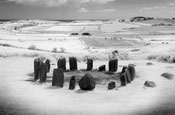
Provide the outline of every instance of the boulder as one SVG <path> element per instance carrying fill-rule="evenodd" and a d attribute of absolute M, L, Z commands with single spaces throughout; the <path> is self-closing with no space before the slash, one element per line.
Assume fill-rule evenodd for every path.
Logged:
<path fill-rule="evenodd" d="M 134 80 L 136 75 L 135 66 L 133 64 L 129 64 L 128 67 L 129 73 L 130 71 L 130 75 L 132 82 Z"/>
<path fill-rule="evenodd" d="M 93 90 L 95 88 L 96 84 L 95 80 L 91 74 L 88 73 L 86 74 L 82 77 L 78 83 L 80 88 L 80 89 L 85 90 Z"/>
<path fill-rule="evenodd" d="M 153 87 L 151 88 L 156 87 L 156 84 L 152 81 L 145 81 L 144 86 L 147 87 Z"/>
<path fill-rule="evenodd" d="M 66 59 L 64 58 L 60 59 L 59 59 L 57 63 L 58 70 L 59 69 L 63 69 L 65 72 L 66 68 Z"/>
<path fill-rule="evenodd" d="M 99 71 L 106 71 L 106 67 L 107 66 L 103 65 L 99 67 Z"/>
<path fill-rule="evenodd" d="M 174 77 L 174 75 L 170 73 L 165 73 L 161 74 L 161 76 L 170 80 L 172 80 Z"/>
<path fill-rule="evenodd" d="M 91 59 L 87 59 L 87 70 L 92 70 L 93 68 L 93 60 Z"/>
<path fill-rule="evenodd" d="M 75 88 L 76 83 L 75 76 L 72 76 L 69 83 L 69 90 L 74 90 Z"/>
<path fill-rule="evenodd" d="M 109 71 L 113 72 L 117 71 L 118 67 L 118 59 L 113 59 L 115 60 L 110 60 L 109 63 Z"/>
<path fill-rule="evenodd" d="M 115 82 L 113 81 L 111 81 L 108 85 L 108 90 L 111 90 L 115 88 L 116 86 Z"/>
<path fill-rule="evenodd" d="M 53 73 L 52 86 L 54 86 L 63 87 L 64 81 L 64 76 L 63 69 L 54 69 Z"/>
<path fill-rule="evenodd" d="M 47 59 L 45 62 L 46 67 L 46 71 L 47 73 L 50 72 L 50 60 Z"/>
<path fill-rule="evenodd" d="M 74 57 L 70 57 L 69 60 L 70 70 L 73 71 L 77 70 L 77 59 Z"/>

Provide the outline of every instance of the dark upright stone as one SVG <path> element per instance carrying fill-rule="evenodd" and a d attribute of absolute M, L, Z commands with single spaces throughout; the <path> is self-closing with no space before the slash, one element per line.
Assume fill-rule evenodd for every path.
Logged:
<path fill-rule="evenodd" d="M 66 68 L 66 59 L 64 58 L 60 59 L 59 59 L 57 63 L 58 70 L 59 69 L 63 69 L 65 72 Z"/>
<path fill-rule="evenodd" d="M 123 66 L 121 74 L 122 73 L 124 73 L 126 71 L 127 67 L 128 66 Z"/>
<path fill-rule="evenodd" d="M 109 63 L 109 71 L 113 72 L 117 71 L 118 67 L 118 59 L 114 59 L 116 60 L 110 60 Z"/>
<path fill-rule="evenodd" d="M 120 78 L 121 86 L 126 86 L 127 84 L 127 82 L 126 73 L 123 73 Z"/>
<path fill-rule="evenodd" d="M 73 71 L 77 70 L 77 59 L 74 57 L 70 57 L 69 60 L 70 70 Z"/>
<path fill-rule="evenodd" d="M 106 67 L 107 66 L 103 65 L 99 67 L 99 71 L 106 71 Z"/>
<path fill-rule="evenodd" d="M 125 71 L 127 82 L 127 83 L 131 83 L 132 80 L 131 79 L 130 72 L 127 68 Z"/>
<path fill-rule="evenodd" d="M 41 60 L 40 63 L 40 77 L 39 78 L 41 83 L 44 82 L 46 82 L 47 74 L 46 67 L 45 62 L 44 64 Z"/>
<path fill-rule="evenodd" d="M 50 60 L 47 59 L 45 62 L 46 67 L 46 71 L 47 73 L 50 72 Z"/>
<path fill-rule="evenodd" d="M 69 83 L 69 90 L 74 90 L 75 88 L 76 83 L 75 76 L 72 76 Z"/>
<path fill-rule="evenodd" d="M 80 88 L 83 90 L 93 90 L 95 88 L 96 84 L 95 80 L 91 74 L 85 74 L 80 80 L 78 83 Z"/>
<path fill-rule="evenodd" d="M 111 90 L 115 88 L 116 86 L 114 81 L 113 81 L 109 83 L 108 86 L 108 90 Z"/>
<path fill-rule="evenodd" d="M 92 70 L 93 68 L 93 60 L 91 59 L 87 59 L 87 70 Z"/>
<path fill-rule="evenodd" d="M 34 79 L 35 81 L 39 79 L 40 67 L 40 59 L 38 58 L 37 57 L 34 61 L 34 75 L 35 73 Z"/>
<path fill-rule="evenodd" d="M 62 69 L 54 69 L 53 73 L 52 86 L 56 86 L 63 87 L 64 81 L 64 74 Z"/>
<path fill-rule="evenodd" d="M 129 64 L 128 67 L 129 73 L 130 71 L 130 75 L 132 82 L 135 78 L 136 72 L 135 73 L 135 68 L 133 64 Z"/>

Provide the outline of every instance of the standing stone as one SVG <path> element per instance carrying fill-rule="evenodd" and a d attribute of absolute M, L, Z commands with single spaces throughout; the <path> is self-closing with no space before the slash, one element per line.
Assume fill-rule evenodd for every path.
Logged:
<path fill-rule="evenodd" d="M 107 66 L 103 65 L 99 67 L 99 71 L 106 71 L 106 67 Z"/>
<path fill-rule="evenodd" d="M 85 90 L 93 90 L 95 88 L 96 84 L 95 80 L 91 74 L 88 73 L 86 74 L 82 77 L 78 83 L 80 88 L 80 89 Z"/>
<path fill-rule="evenodd" d="M 123 66 L 121 74 L 122 73 L 124 73 L 126 71 L 127 67 L 128 66 Z"/>
<path fill-rule="evenodd" d="M 77 59 L 74 57 L 70 57 L 69 60 L 70 70 L 73 71 L 77 70 Z"/>
<path fill-rule="evenodd" d="M 118 67 L 118 59 L 114 59 L 116 60 L 110 60 L 109 63 L 109 70 L 110 72 L 114 72 L 117 71 Z"/>
<path fill-rule="evenodd" d="M 52 86 L 56 86 L 63 87 L 64 81 L 64 74 L 62 69 L 54 69 L 53 73 Z"/>
<path fill-rule="evenodd" d="M 35 73 L 34 79 L 35 81 L 39 79 L 39 75 L 40 71 L 39 73 L 40 69 L 40 59 L 38 58 L 37 57 L 34 61 L 34 75 Z"/>
<path fill-rule="evenodd" d="M 66 59 L 64 58 L 60 59 L 59 59 L 57 63 L 58 70 L 59 69 L 63 69 L 65 72 L 66 68 Z"/>
<path fill-rule="evenodd" d="M 135 68 L 133 64 L 129 64 L 128 67 L 129 73 L 130 71 L 130 75 L 132 82 L 135 78 L 136 72 L 135 73 Z"/>
<path fill-rule="evenodd" d="M 76 83 L 75 76 L 72 76 L 69 83 L 69 90 L 74 90 L 75 88 Z"/>
<path fill-rule="evenodd" d="M 108 86 L 108 90 L 111 90 L 115 88 L 116 86 L 114 81 L 113 81 L 109 83 Z"/>
<path fill-rule="evenodd" d="M 50 60 L 47 59 L 45 62 L 46 67 L 46 71 L 47 73 L 50 72 Z"/>
<path fill-rule="evenodd" d="M 40 63 L 40 72 L 39 79 L 41 83 L 44 82 L 46 82 L 47 74 L 46 67 L 45 62 L 44 64 L 41 60 Z"/>
<path fill-rule="evenodd" d="M 127 84 L 127 82 L 126 73 L 123 73 L 120 78 L 121 86 L 126 86 Z"/>
<path fill-rule="evenodd" d="M 92 70 L 93 68 L 93 60 L 91 59 L 87 59 L 87 70 Z"/>
<path fill-rule="evenodd" d="M 131 83 L 132 80 L 131 79 L 130 72 L 127 68 L 125 71 L 127 82 L 127 83 Z"/>

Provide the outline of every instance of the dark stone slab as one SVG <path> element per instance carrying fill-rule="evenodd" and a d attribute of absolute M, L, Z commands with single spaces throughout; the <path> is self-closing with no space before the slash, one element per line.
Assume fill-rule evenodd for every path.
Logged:
<path fill-rule="evenodd" d="M 70 70 L 73 71 L 77 70 L 77 59 L 74 57 L 70 57 L 69 60 Z"/>
<path fill-rule="evenodd" d="M 60 59 L 59 59 L 57 63 L 58 70 L 59 69 L 63 69 L 65 72 L 66 68 L 66 59 L 64 58 Z"/>
<path fill-rule="evenodd" d="M 113 72 L 117 71 L 118 67 L 118 59 L 114 59 L 116 60 L 110 60 L 109 63 L 109 71 Z"/>
<path fill-rule="evenodd" d="M 131 79 L 130 72 L 127 68 L 125 71 L 127 82 L 127 83 L 131 83 L 132 80 Z"/>
<path fill-rule="evenodd" d="M 69 90 L 74 90 L 76 85 L 76 83 L 75 76 L 72 76 L 69 83 Z"/>
<path fill-rule="evenodd" d="M 64 81 L 64 76 L 63 69 L 54 69 L 53 73 L 52 86 L 56 86 L 63 87 Z"/>
<path fill-rule="evenodd" d="M 99 67 L 99 71 L 106 71 L 106 67 L 107 66 L 103 65 Z"/>
<path fill-rule="evenodd" d="M 39 79 L 41 83 L 44 82 L 46 82 L 47 74 L 46 67 L 45 62 L 44 64 L 41 60 L 40 63 L 40 72 Z"/>
<path fill-rule="evenodd" d="M 115 82 L 113 81 L 111 81 L 108 85 L 108 90 L 111 90 L 115 88 L 116 86 Z"/>
<path fill-rule="evenodd" d="M 34 75 L 35 73 L 34 79 L 35 81 L 39 79 L 39 75 L 40 71 L 39 73 L 40 69 L 40 59 L 38 58 L 37 57 L 34 61 Z"/>
<path fill-rule="evenodd" d="M 86 74 L 82 77 L 78 83 L 80 88 L 80 89 L 85 90 L 93 90 L 95 88 L 96 84 L 95 80 L 91 74 L 88 73 Z"/>
<path fill-rule="evenodd" d="M 121 82 L 121 86 L 126 86 L 127 84 L 127 80 L 126 73 L 122 73 L 124 74 L 121 74 L 120 81 Z"/>
<path fill-rule="evenodd" d="M 130 70 L 130 75 L 132 82 L 134 80 L 136 75 L 135 66 L 133 64 L 129 64 L 128 67 L 129 72 Z"/>
<path fill-rule="evenodd" d="M 92 70 L 93 68 L 93 60 L 91 59 L 87 59 L 87 70 Z"/>
<path fill-rule="evenodd" d="M 50 66 L 50 60 L 47 59 L 45 62 L 46 67 L 46 71 L 47 73 L 50 72 L 50 68 L 51 64 Z"/>

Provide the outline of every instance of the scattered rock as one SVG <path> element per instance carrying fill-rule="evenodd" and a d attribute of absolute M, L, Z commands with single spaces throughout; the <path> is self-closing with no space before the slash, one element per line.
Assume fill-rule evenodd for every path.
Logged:
<path fill-rule="evenodd" d="M 150 65 L 155 65 L 151 62 L 148 62 L 145 64 Z"/>
<path fill-rule="evenodd" d="M 160 75 L 163 76 L 163 77 L 168 79 L 171 80 L 174 78 L 174 75 L 170 73 L 164 73 Z"/>
<path fill-rule="evenodd" d="M 80 88 L 80 89 L 85 90 L 93 90 L 95 88 L 96 84 L 95 80 L 91 74 L 88 73 L 86 74 L 82 77 L 78 83 Z"/>
<path fill-rule="evenodd" d="M 151 88 L 155 87 L 156 87 L 156 86 L 155 82 L 151 81 L 145 81 L 144 86 L 147 87 L 153 87 Z"/>
<path fill-rule="evenodd" d="M 114 81 L 111 81 L 108 85 L 108 90 L 111 90 L 115 88 L 116 86 Z"/>

